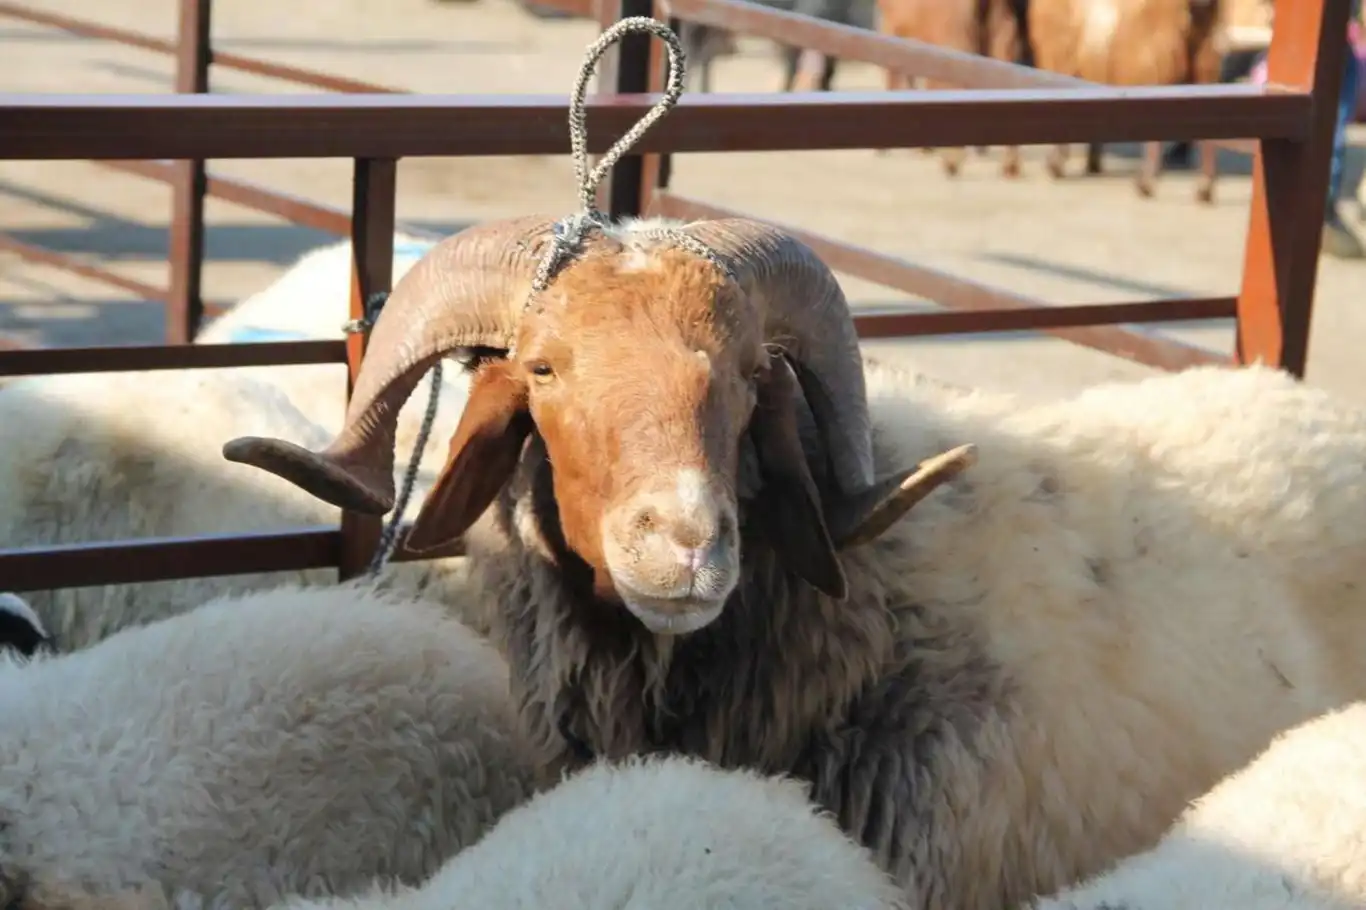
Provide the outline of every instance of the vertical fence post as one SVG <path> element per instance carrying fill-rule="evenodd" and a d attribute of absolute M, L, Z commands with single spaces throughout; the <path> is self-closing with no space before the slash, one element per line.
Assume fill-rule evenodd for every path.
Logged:
<path fill-rule="evenodd" d="M 167 341 L 174 344 L 190 342 L 198 331 L 203 316 L 202 273 L 204 246 L 204 203 L 206 191 L 205 164 L 204 160 L 182 160 L 174 163 L 171 175 L 172 205 L 169 245 L 170 280 L 166 314 Z M 209 68 L 211 61 L 211 0 L 180 0 L 175 86 L 177 93 L 206 93 L 209 87 Z"/>
<path fill-rule="evenodd" d="M 627 35 L 603 56 L 612 59 L 611 65 L 603 70 L 612 74 L 613 82 L 602 81 L 616 93 L 644 93 L 650 90 L 651 80 L 652 47 L 656 39 L 646 34 L 633 33 Z M 606 200 L 600 200 L 599 207 L 614 218 L 643 214 L 645 201 L 643 191 L 646 179 L 644 156 L 630 155 L 619 160 L 609 176 Z M 618 18 L 653 15 L 653 0 L 617 0 Z M 604 8 L 610 7 L 612 3 L 604 3 Z"/>
<path fill-rule="evenodd" d="M 391 289 L 396 200 L 396 161 L 391 159 L 354 159 L 351 232 L 352 272 L 349 311 L 351 320 L 365 316 L 365 304 L 371 295 Z M 342 514 L 339 576 L 342 581 L 358 576 L 365 571 L 379 541 L 384 519 L 343 510 Z M 347 335 L 347 399 L 349 403 L 364 354 L 368 336 L 364 331 Z"/>
<path fill-rule="evenodd" d="M 1244 364 L 1260 361 L 1304 377 L 1329 173 L 1329 160 L 1347 48 L 1346 33 L 1351 0 L 1276 0 L 1272 43 L 1268 55 L 1268 83 L 1314 93 L 1314 106 L 1308 136 L 1302 141 L 1267 139 L 1259 141 L 1254 163 L 1253 191 L 1237 317 L 1237 359 Z"/>

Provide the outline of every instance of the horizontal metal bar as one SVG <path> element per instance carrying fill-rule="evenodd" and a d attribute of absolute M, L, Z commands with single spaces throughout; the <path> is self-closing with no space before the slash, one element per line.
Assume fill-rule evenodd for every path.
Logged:
<path fill-rule="evenodd" d="M 30 375 L 60 373 L 86 373 L 334 363 L 345 363 L 345 342 L 341 340 L 307 340 L 220 344 L 109 346 L 39 349 L 0 352 L 0 376 Z"/>
<path fill-rule="evenodd" d="M 89 279 L 127 291 L 143 299 L 153 301 L 166 301 L 169 292 L 165 289 L 123 276 L 102 267 L 87 263 L 74 256 L 25 243 L 7 235 L 0 233 L 0 252 L 8 252 L 30 262 L 46 265 L 73 273 Z M 0 145 L 0 155 L 3 155 L 3 145 Z"/>
<path fill-rule="evenodd" d="M 1233 297 L 1213 298 L 1188 298 L 1102 304 L 1066 305 L 970 311 L 928 312 L 923 311 L 859 312 L 854 319 L 861 338 L 914 337 L 953 334 L 968 334 L 1010 331 L 1039 331 L 1058 328 L 1235 318 L 1237 298 Z"/>
<path fill-rule="evenodd" d="M 0 550 L 0 577 L 4 590 L 18 591 L 46 590 L 264 572 L 293 571 L 336 566 L 340 549 L 340 532 L 335 528 L 313 528 L 243 535 L 220 535 L 191 538 L 151 538 L 115 543 L 104 542 L 7 550 Z"/>
<path fill-rule="evenodd" d="M 1015 293 L 991 287 L 784 224 L 779 226 L 810 247 L 834 270 L 928 299 L 940 305 L 963 310 L 1032 310 L 1040 307 L 1042 302 Z M 1229 357 L 1174 340 L 1106 325 L 1074 328 L 1040 328 L 1040 330 L 1075 343 L 1162 369 L 1177 370 L 1201 364 L 1227 362 Z M 686 219 L 740 217 L 740 212 L 664 191 L 654 195 L 651 213 Z"/>
<path fill-rule="evenodd" d="M 1312 105 L 1310 94 L 1236 83 L 1204 86 L 968 91 L 831 92 L 685 95 L 675 110 L 643 137 L 636 149 L 643 152 L 755 151 L 956 146 L 1250 137 L 1299 141 L 1305 137 Z M 563 154 L 569 152 L 566 99 L 562 96 L 504 95 L 100 95 L 0 94 L 0 126 L 5 158 L 35 160 L 134 158 L 388 158 L 430 156 Z M 601 153 L 632 127 L 657 99 L 656 95 L 613 95 L 588 99 L 588 150 Z"/>
<path fill-rule="evenodd" d="M 172 538 L 149 538 L 120 542 L 99 542 L 0 550 L 0 588 L 11 591 L 49 590 L 241 574 L 290 571 L 335 567 L 340 557 L 341 533 L 336 527 L 315 527 L 246 534 Z M 404 525 L 393 559 L 395 563 L 464 556 L 463 539 L 417 556 L 402 546 L 412 526 Z"/>
<path fill-rule="evenodd" d="M 899 38 L 855 26 L 836 23 L 743 0 L 662 0 L 663 14 L 738 33 L 771 39 L 791 46 L 812 49 L 843 60 L 856 60 L 915 76 L 922 76 L 965 88 L 983 89 L 1062 88 L 1089 87 L 1095 83 L 1047 71 L 1013 64 L 920 41 Z"/>

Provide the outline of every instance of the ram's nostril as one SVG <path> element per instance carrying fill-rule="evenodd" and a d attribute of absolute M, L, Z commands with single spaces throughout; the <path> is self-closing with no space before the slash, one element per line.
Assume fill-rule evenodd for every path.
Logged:
<path fill-rule="evenodd" d="M 658 525 L 658 515 L 656 511 L 653 507 L 645 507 L 638 512 L 633 521 L 633 529 L 639 533 L 647 533 L 655 531 Z"/>

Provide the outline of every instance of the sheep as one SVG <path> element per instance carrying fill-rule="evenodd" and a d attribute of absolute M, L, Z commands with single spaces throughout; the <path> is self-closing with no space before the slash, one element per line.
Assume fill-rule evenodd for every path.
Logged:
<path fill-rule="evenodd" d="M 211 906 L 262 907 L 292 894 L 323 895 L 354 892 L 383 874 L 411 884 L 423 881 L 533 792 L 531 754 L 519 734 L 508 695 L 507 666 L 491 647 L 433 604 L 352 584 L 327 588 L 284 588 L 219 599 L 182 614 L 116 634 L 80 652 L 28 659 L 0 656 L 0 868 L 11 881 L 76 885 L 111 891 L 152 883 L 198 896 Z"/>
<path fill-rule="evenodd" d="M 922 41 L 1014 63 L 1026 63 L 1028 38 L 1024 33 L 1026 3 L 1021 0 L 878 0 L 879 30 L 894 37 Z M 959 173 L 965 156 L 965 149 L 944 149 L 941 159 L 947 175 L 955 176 Z M 1005 177 L 1014 178 L 1021 174 L 1018 146 L 1007 146 L 1002 172 Z M 885 77 L 888 90 L 911 87 L 911 77 L 889 68 Z M 930 89 L 950 87 L 945 83 L 925 78 L 923 87 Z"/>
<path fill-rule="evenodd" d="M 418 884 L 532 793 L 531 755 L 518 732 L 507 690 L 507 666 L 488 645 L 433 604 L 353 583 L 329 588 L 285 588 L 221 598 L 170 618 L 122 631 L 80 652 L 22 659 L 0 656 L 0 712 L 5 732 L 0 751 L 0 869 L 13 880 L 86 885 L 106 891 L 152 883 L 197 895 L 213 906 L 265 906 L 290 894 L 325 895 L 357 890 L 382 874 Z"/>
<path fill-rule="evenodd" d="M 448 862 L 438 874 L 419 888 L 375 888 L 369 895 L 313 900 L 289 899 L 277 910 L 375 910 L 399 906 L 416 910 L 526 910 L 549 907 L 577 910 L 640 906 L 656 910 L 905 910 L 897 889 L 861 847 L 852 842 L 830 818 L 816 810 L 800 782 L 743 771 L 724 771 L 704 762 L 676 757 L 594 764 L 505 815 L 483 839 Z"/>
<path fill-rule="evenodd" d="M 1218 81 L 1221 57 L 1220 0 L 1029 0 L 1027 18 L 1037 67 L 1099 83 L 1127 85 L 1210 84 Z M 1161 160 L 1161 143 L 1151 142 L 1145 145 L 1145 160 L 1136 178 L 1136 187 L 1142 196 L 1151 197 Z M 1197 185 L 1197 200 L 1212 202 L 1216 145 L 1201 141 L 1202 174 Z M 1046 165 L 1055 179 L 1063 176 L 1068 147 L 1059 144 L 1050 151 Z"/>
<path fill-rule="evenodd" d="M 1366 799 L 1362 798 L 1361 782 L 1366 776 L 1366 703 L 1359 702 L 1309 721 L 1280 735 L 1258 758 L 1197 800 L 1154 849 L 1126 860 L 1106 874 L 1031 905 L 1033 910 L 1344 910 L 1366 906 Z"/>
<path fill-rule="evenodd" d="M 465 349 L 473 388 L 441 475 L 418 515 L 408 545 L 421 550 L 468 532 L 470 582 L 495 609 L 491 632 L 511 664 L 513 694 L 546 776 L 635 753 L 673 752 L 811 781 L 814 795 L 907 891 L 912 907 L 994 908 L 1052 892 L 1156 841 L 1191 798 L 1255 755 L 1278 730 L 1366 693 L 1366 584 L 1362 584 L 1365 416 L 1272 370 L 1205 370 L 1089 392 L 1051 409 L 990 396 L 954 395 L 887 370 L 866 376 L 851 315 L 833 276 L 808 248 L 773 227 L 741 219 L 596 228 L 530 306 L 525 295 L 548 245 L 549 219 L 527 218 L 474 227 L 440 244 L 400 282 L 376 326 L 342 433 L 320 452 L 278 438 L 240 437 L 224 444 L 224 457 L 271 472 L 335 505 L 381 513 L 392 500 L 392 415 L 432 359 Z"/>
<path fill-rule="evenodd" d="M 344 408 L 346 367 L 340 364 L 29 377 L 0 386 L 0 425 L 29 428 L 9 439 L 0 464 L 0 549 L 124 539 L 270 531 L 338 523 L 340 512 L 304 495 L 294 495 L 218 459 L 208 444 L 224 425 L 322 440 L 338 427 Z M 319 569 L 287 573 L 260 573 L 30 593 L 30 601 L 62 651 L 84 647 L 124 627 L 181 612 L 220 594 L 270 587 L 280 582 L 330 583 L 336 570 Z M 196 343 L 227 343 L 265 337 L 341 338 L 351 269 L 349 240 L 306 253 L 272 284 L 219 317 L 197 337 Z M 386 581 L 472 608 L 461 617 L 479 631 L 486 626 L 472 603 L 454 594 L 463 573 L 463 559 L 446 558 L 394 566 L 384 572 Z M 445 369 L 433 429 L 421 456 L 428 467 L 440 464 L 446 438 L 458 422 L 469 385 L 459 370 Z M 427 389 L 400 413 L 398 477 L 406 471 L 427 404 Z M 426 247 L 402 233 L 395 236 L 395 274 L 402 276 Z M 435 477 L 430 470 L 418 473 L 415 491 L 419 498 Z"/>
<path fill-rule="evenodd" d="M 339 524 L 339 510 L 219 460 L 213 441 L 228 428 L 239 433 L 246 427 L 325 442 L 328 432 L 303 415 L 279 386 L 247 370 L 210 370 L 40 376 L 20 379 L 0 389 L 0 426 L 25 427 L 25 432 L 8 434 L 0 468 L 0 549 L 147 538 L 262 532 Z M 281 583 L 326 584 L 336 580 L 335 568 L 261 573 L 29 592 L 28 600 L 59 651 L 86 647 L 123 628 L 180 613 L 221 594 L 267 588 Z M 463 558 L 391 565 L 382 576 L 387 583 L 462 605 Z M 440 459 L 433 456 L 416 486 L 419 494 L 430 486 Z M 461 401 L 453 397 L 443 404 L 458 415 Z M 463 616 L 479 629 L 483 621 L 471 613 Z"/>

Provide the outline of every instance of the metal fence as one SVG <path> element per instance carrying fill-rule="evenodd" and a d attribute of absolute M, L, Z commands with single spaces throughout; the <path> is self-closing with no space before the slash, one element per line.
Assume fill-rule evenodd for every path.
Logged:
<path fill-rule="evenodd" d="M 1206 363 L 1263 361 L 1303 376 L 1345 33 L 1350 0 L 1277 0 L 1269 84 L 1123 89 L 1086 84 L 1040 71 L 775 11 L 740 0 L 671 0 L 656 11 L 649 0 L 623 0 L 598 18 L 654 14 L 710 24 L 966 85 L 964 91 L 689 95 L 615 169 L 602 206 L 613 214 L 728 215 L 719 206 L 675 194 L 668 189 L 669 153 L 760 151 L 1246 138 L 1256 140 L 1254 186 L 1240 291 L 1227 297 L 1057 307 L 814 234 L 793 229 L 836 270 L 928 298 L 944 311 L 863 313 L 855 318 L 863 338 L 1035 329 L 1166 370 Z M 168 180 L 176 188 L 169 299 L 174 342 L 188 341 L 203 314 L 198 289 L 205 192 L 352 237 L 352 316 L 360 316 L 367 295 L 388 289 L 391 279 L 397 158 L 423 156 L 567 154 L 565 97 L 410 95 L 325 77 L 351 95 L 287 96 L 204 95 L 208 61 L 308 81 L 324 76 L 208 50 L 208 0 L 183 0 L 179 45 L 121 32 L 124 42 L 178 55 L 181 95 L 0 95 L 0 159 L 91 160 Z M 170 541 L 109 542 L 0 552 L 0 587 L 27 590 L 337 566 L 344 578 L 363 570 L 378 539 L 380 519 L 344 513 L 341 527 Z M 350 340 L 0 351 L 0 375 L 345 362 L 354 381 L 366 339 Z M 209 158 L 333 158 L 354 159 L 352 212 L 338 212 L 205 174 Z M 648 109 L 662 77 L 661 58 L 646 37 L 631 35 L 616 50 L 607 89 L 588 106 L 590 152 L 601 153 Z M 1117 324 L 1237 317 L 1235 353 L 1231 356 L 1123 328 Z M 43 23 L 89 34 L 93 26 L 41 13 Z M 0 12 L 37 21 L 40 14 L 0 2 Z"/>

